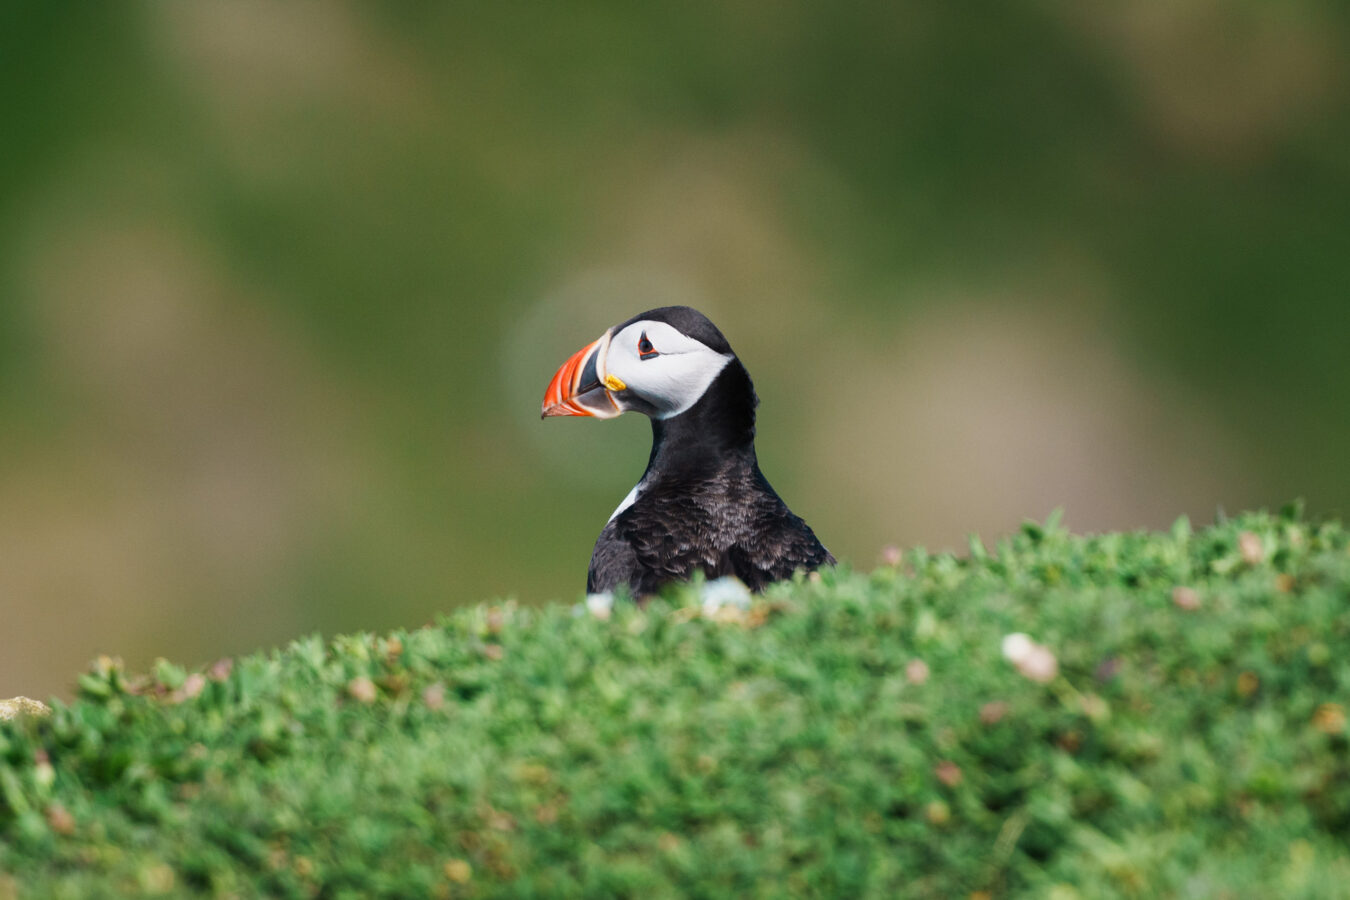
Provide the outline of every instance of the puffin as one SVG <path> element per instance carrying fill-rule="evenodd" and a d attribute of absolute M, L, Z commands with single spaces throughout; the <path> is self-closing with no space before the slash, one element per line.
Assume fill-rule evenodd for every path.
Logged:
<path fill-rule="evenodd" d="M 632 410 L 650 417 L 653 443 L 643 476 L 610 516 L 595 544 L 587 573 L 587 594 L 623 592 L 638 600 L 657 593 L 667 583 L 687 580 L 700 570 L 709 580 L 734 576 L 754 593 L 799 571 L 810 572 L 836 561 L 807 524 L 790 510 L 760 471 L 755 450 L 757 396 L 750 375 L 720 330 L 703 314 L 685 305 L 648 310 L 612 327 L 566 360 L 549 382 L 542 404 L 542 417 L 579 416 L 608 419 Z"/>

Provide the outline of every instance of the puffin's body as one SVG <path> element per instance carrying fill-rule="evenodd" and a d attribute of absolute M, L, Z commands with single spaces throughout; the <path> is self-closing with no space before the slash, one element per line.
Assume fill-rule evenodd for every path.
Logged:
<path fill-rule="evenodd" d="M 689 307 L 666 307 L 645 312 L 613 328 L 573 356 L 555 375 L 544 397 L 543 416 L 578 415 L 611 418 L 631 409 L 647 414 L 652 420 L 653 446 L 645 473 L 599 534 L 590 562 L 586 589 L 592 594 L 626 588 L 635 598 L 651 594 L 666 582 L 686 580 L 699 570 L 711 578 L 734 576 L 756 591 L 799 570 L 810 571 L 835 561 L 804 522 L 790 511 L 759 470 L 754 447 L 756 395 L 749 375 L 719 330 L 706 317 Z"/>

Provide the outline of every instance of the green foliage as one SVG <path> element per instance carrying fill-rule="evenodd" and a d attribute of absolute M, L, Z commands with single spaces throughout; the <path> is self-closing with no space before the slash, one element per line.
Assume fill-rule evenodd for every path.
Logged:
<path fill-rule="evenodd" d="M 861 575 L 842 569 L 776 587 L 747 610 L 701 614 L 697 585 L 603 620 L 562 607 L 475 606 L 421 630 L 302 641 L 192 673 L 166 662 L 137 678 L 104 659 L 80 679 L 80 700 L 0 728 L 0 873 L 0 896 L 97 896 L 123 892 L 239 896 L 368 896 L 1311 897 L 1350 897 L 1350 770 L 1345 709 L 1350 698 L 1350 545 L 1340 523 L 1310 524 L 1295 513 L 1249 515 L 1195 532 L 1182 520 L 1169 532 L 1070 536 L 1055 523 L 1031 524 L 988 550 L 975 539 L 969 558 L 913 550 L 900 565 Z M 1002 656 L 1003 636 L 1020 631 L 1053 652 L 1059 673 L 1036 681 Z"/>

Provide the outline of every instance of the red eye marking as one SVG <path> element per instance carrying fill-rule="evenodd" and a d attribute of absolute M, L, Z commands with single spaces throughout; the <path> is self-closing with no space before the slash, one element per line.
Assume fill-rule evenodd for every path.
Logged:
<path fill-rule="evenodd" d="M 640 359 L 645 360 L 659 355 L 658 352 L 648 338 L 646 332 L 643 330 L 638 343 L 638 348 Z"/>

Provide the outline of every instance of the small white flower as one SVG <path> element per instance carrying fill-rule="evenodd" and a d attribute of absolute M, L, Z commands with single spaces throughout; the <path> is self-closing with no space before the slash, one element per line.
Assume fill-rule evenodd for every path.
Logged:
<path fill-rule="evenodd" d="M 1030 679 L 1039 683 L 1047 683 L 1053 680 L 1058 674 L 1058 664 L 1057 659 L 1052 651 L 1041 645 L 1036 645 L 1027 657 L 1015 664 L 1021 674 Z"/>
<path fill-rule="evenodd" d="M 1006 635 L 1002 641 L 1002 654 L 1006 659 L 1015 664 L 1028 657 L 1036 645 L 1027 634 L 1018 632 Z"/>
<path fill-rule="evenodd" d="M 1238 544 L 1240 555 L 1245 563 L 1254 566 L 1263 562 L 1265 558 L 1265 547 L 1262 538 L 1254 532 L 1244 531 L 1238 535 Z"/>
<path fill-rule="evenodd" d="M 702 612 L 704 616 L 713 616 L 720 610 L 727 607 L 743 612 L 748 610 L 752 603 L 752 595 L 748 588 L 736 577 L 727 576 L 704 583 L 701 590 Z"/>
<path fill-rule="evenodd" d="M 1023 676 L 1039 683 L 1048 683 L 1058 675 L 1058 662 L 1054 653 L 1047 647 L 1036 643 L 1025 633 L 1012 633 L 1004 637 L 1002 643 L 1002 655 L 1012 663 Z"/>
<path fill-rule="evenodd" d="M 610 618 L 614 602 L 614 595 L 610 592 L 587 594 L 585 605 L 590 614 L 602 620 Z"/>
<path fill-rule="evenodd" d="M 1199 609 L 1202 604 L 1198 593 L 1195 589 L 1184 586 L 1178 586 L 1173 589 L 1172 596 L 1172 600 L 1175 605 L 1183 610 L 1192 611 Z"/>

